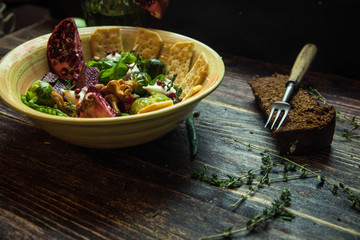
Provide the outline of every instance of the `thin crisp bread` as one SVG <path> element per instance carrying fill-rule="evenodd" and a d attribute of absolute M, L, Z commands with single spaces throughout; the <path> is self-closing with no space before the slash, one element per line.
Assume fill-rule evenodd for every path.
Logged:
<path fill-rule="evenodd" d="M 193 87 L 192 87 L 188 93 L 183 99 L 184 100 L 185 100 L 191 97 L 201 90 L 202 89 L 202 85 L 197 85 Z"/>
<path fill-rule="evenodd" d="M 169 68 L 169 76 L 172 77 L 176 74 L 177 76 L 174 82 L 174 83 L 181 84 L 182 81 L 190 69 L 191 60 L 193 56 L 194 52 L 194 46 L 195 46 L 194 42 L 180 42 L 176 43 L 170 48 L 169 53 L 168 63 L 167 64 Z"/>
<path fill-rule="evenodd" d="M 168 100 L 168 101 L 157 102 L 150 105 L 141 109 L 136 113 L 139 114 L 150 112 L 164 108 L 169 107 L 173 105 L 173 101 L 172 100 Z"/>
<path fill-rule="evenodd" d="M 184 99 L 188 98 L 190 95 L 194 95 L 193 90 L 194 92 L 195 87 L 202 84 L 207 76 L 208 74 L 209 68 L 209 64 L 207 59 L 206 58 L 204 53 L 201 53 L 197 59 L 194 65 L 185 77 L 180 86 L 182 89 L 182 93 L 180 97 Z"/>
<path fill-rule="evenodd" d="M 110 51 L 114 51 L 121 52 L 123 51 L 123 47 L 121 35 L 119 27 L 111 27 L 109 28 L 99 28 L 94 31 L 91 36 L 91 46 L 92 56 L 101 58 L 102 59 L 106 57 L 106 53 Z"/>
<path fill-rule="evenodd" d="M 138 31 L 134 46 L 134 51 L 135 49 L 136 54 L 140 54 L 144 60 L 145 59 L 158 58 L 161 49 L 163 44 L 163 41 L 159 34 L 154 31 L 151 31 L 146 29 L 140 28 Z"/>

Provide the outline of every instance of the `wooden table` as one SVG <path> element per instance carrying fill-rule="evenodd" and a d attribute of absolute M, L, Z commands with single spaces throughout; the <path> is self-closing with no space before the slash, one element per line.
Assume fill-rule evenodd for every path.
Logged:
<path fill-rule="evenodd" d="M 238 141 L 276 153 L 276 148 L 270 132 L 263 128 L 264 120 L 256 106 L 251 90 L 246 82 L 256 74 L 263 76 L 277 72 L 287 74 L 291 67 L 248 59 L 226 53 L 220 53 L 226 65 L 226 74 L 220 87 L 200 103 L 196 109 L 201 115 L 196 120 L 200 151 L 194 160 L 190 160 L 189 141 L 184 123 L 162 138 L 141 146 L 110 150 L 97 150 L 74 146 L 50 136 L 24 116 L 18 114 L 0 101 L 0 239 L 194 239 L 220 233 L 226 228 L 233 226 L 233 230 L 245 227 L 248 221 L 279 197 L 281 188 L 288 188 L 291 192 L 292 205 L 286 209 L 296 216 L 292 221 L 285 221 L 280 217 L 261 224 L 253 231 L 233 234 L 233 238 L 242 237 L 258 239 L 360 239 L 360 207 L 354 208 L 344 192 L 339 190 L 337 195 L 331 194 L 331 186 L 326 184 L 321 188 L 317 188 L 319 182 L 316 177 L 284 181 L 275 179 L 269 186 L 265 184 L 244 202 L 236 207 L 230 206 L 248 192 L 248 185 L 235 189 L 216 187 L 192 178 L 192 173 L 196 170 L 209 174 L 216 173 L 219 177 L 240 176 L 263 165 L 261 151 L 243 145 Z M 338 121 L 332 147 L 304 156 L 289 157 L 298 164 L 309 164 L 308 169 L 320 171 L 332 185 L 342 183 L 356 195 L 360 197 L 360 167 L 359 138 L 346 138 L 342 136 L 344 129 L 352 129 L 351 125 Z M 360 80 L 350 79 L 318 72 L 309 72 L 305 79 L 341 112 L 349 116 L 360 116 Z M 56 21 L 47 19 L 0 39 L 0 52 L 2 56 L 18 45 L 37 36 L 51 32 Z M 278 173 L 271 173 L 271 177 L 283 176 L 283 168 L 276 168 Z"/>

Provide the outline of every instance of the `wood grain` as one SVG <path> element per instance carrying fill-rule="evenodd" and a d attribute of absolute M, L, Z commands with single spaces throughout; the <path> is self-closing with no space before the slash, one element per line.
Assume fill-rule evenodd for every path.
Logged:
<path fill-rule="evenodd" d="M 50 136 L 27 119 L 0 102 L 0 239 L 193 239 L 222 232 L 225 227 L 243 228 L 247 221 L 280 196 L 280 189 L 287 186 L 292 194 L 292 206 L 288 209 L 297 217 L 291 222 L 273 219 L 251 233 L 246 232 L 235 236 L 253 239 L 360 239 L 360 218 L 359 209 L 354 209 L 343 193 L 332 195 L 330 187 L 316 188 L 317 178 L 275 182 L 260 189 L 239 207 L 234 209 L 230 206 L 248 191 L 246 187 L 234 190 L 229 190 L 211 186 L 191 178 L 194 169 L 204 169 L 208 174 L 215 173 L 226 178 L 226 174 L 238 176 L 261 166 L 261 153 L 235 142 L 240 141 L 275 152 L 276 148 L 270 133 L 263 126 L 265 120 L 257 108 L 250 88 L 247 83 L 255 74 L 265 76 L 276 72 L 287 74 L 292 67 L 253 60 L 221 52 L 226 68 L 225 80 L 216 91 L 200 103 L 196 109 L 200 114 L 196 121 L 199 144 L 199 152 L 195 160 L 191 161 L 186 126 L 182 124 L 164 137 L 148 144 L 123 149 L 103 150 L 90 149 L 74 146 Z M 336 184 L 342 182 L 358 196 L 360 195 L 360 169 L 359 138 L 347 139 L 342 136 L 342 131 L 351 127 L 338 121 L 332 147 L 304 156 L 290 158 L 300 164 L 309 164 L 312 170 L 321 170 L 329 181 Z M 337 109 L 351 116 L 360 116 L 360 87 L 357 80 L 316 72 L 306 73 L 304 81 L 318 89 Z M 0 39 L 0 48 L 6 51 L 31 38 L 51 31 L 50 19 Z"/>

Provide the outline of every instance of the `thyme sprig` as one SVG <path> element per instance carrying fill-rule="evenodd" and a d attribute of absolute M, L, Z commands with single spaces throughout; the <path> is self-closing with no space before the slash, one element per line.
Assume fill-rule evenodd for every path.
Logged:
<path fill-rule="evenodd" d="M 210 185 L 219 187 L 227 189 L 234 189 L 242 187 L 243 185 L 247 185 L 250 180 L 252 184 L 256 184 L 260 182 L 255 180 L 250 177 L 246 174 L 239 177 L 235 177 L 230 175 L 226 175 L 226 177 L 221 178 L 215 173 L 209 174 L 211 175 L 206 175 L 205 171 L 196 169 L 194 169 L 191 176 L 192 178 L 208 184 Z M 305 171 L 302 171 L 300 174 L 288 175 L 284 172 L 284 176 L 278 177 L 268 178 L 268 182 L 271 183 L 278 181 L 282 181 L 284 182 L 295 179 L 301 179 L 311 177 L 312 174 Z M 251 173 L 252 174 L 258 170 L 252 170 Z M 316 173 L 320 173 L 322 171 L 315 171 Z M 248 181 L 244 181 L 245 177 Z"/>
<path fill-rule="evenodd" d="M 170 81 L 169 82 L 166 86 L 166 91 L 169 91 L 174 85 L 174 81 L 176 80 L 177 74 L 174 74 Z"/>
<path fill-rule="evenodd" d="M 275 181 L 288 181 L 291 179 L 303 179 L 312 176 L 316 176 L 319 182 L 317 187 L 321 187 L 325 184 L 330 185 L 332 194 L 337 194 L 340 189 L 347 195 L 347 199 L 352 202 L 352 208 L 360 207 L 360 198 L 342 183 L 337 184 L 333 184 L 325 178 L 325 176 L 321 174 L 321 171 L 314 171 L 308 168 L 307 164 L 302 165 L 295 162 L 286 157 L 275 154 L 261 148 L 247 144 L 236 139 L 234 141 L 250 148 L 260 151 L 263 156 L 262 159 L 262 165 L 260 168 L 253 170 L 249 170 L 246 174 L 236 177 L 229 175 L 225 178 L 221 178 L 216 174 L 206 175 L 204 171 L 194 170 L 194 171 L 191 177 L 215 186 L 232 189 L 235 188 L 239 188 L 245 185 L 249 185 L 249 191 L 233 204 L 230 206 L 235 207 L 242 203 L 251 195 L 264 184 L 270 184 Z M 248 221 L 246 227 L 234 230 L 233 226 L 225 228 L 222 233 L 201 238 L 202 239 L 211 239 L 223 237 L 230 238 L 233 234 L 252 230 L 262 222 L 282 216 L 283 220 L 291 221 L 295 216 L 287 211 L 285 209 L 291 205 L 290 193 L 288 189 L 283 189 L 281 192 L 281 198 L 276 200 L 272 203 L 272 207 L 266 207 L 262 213 L 256 215 Z M 271 173 L 275 172 L 275 167 L 283 167 L 283 175 L 280 177 L 269 177 Z M 282 160 L 282 162 L 274 161 L 271 157 Z M 300 174 L 287 174 L 290 172 L 295 172 L 296 170 Z"/>
<path fill-rule="evenodd" d="M 236 139 L 234 139 L 234 141 L 248 147 L 269 155 L 283 160 L 298 167 L 300 167 L 300 171 L 303 173 L 308 172 L 312 174 L 316 175 L 319 182 L 317 186 L 319 188 L 323 186 L 325 184 L 329 185 L 331 187 L 331 191 L 334 195 L 337 194 L 339 189 L 340 189 L 346 194 L 348 199 L 352 202 L 352 207 L 357 208 L 355 207 L 360 207 L 360 198 L 353 193 L 349 188 L 345 187 L 345 185 L 341 183 L 337 184 L 334 184 L 327 180 L 325 176 L 317 172 L 310 169 L 305 165 L 301 165 L 293 161 L 288 158 L 272 153 L 268 151 L 252 145 L 244 143 Z"/>
<path fill-rule="evenodd" d="M 345 185 L 341 183 L 339 183 L 339 186 L 342 190 L 344 192 L 348 195 L 348 200 L 349 200 L 353 203 L 352 207 L 360 207 L 360 198 L 352 193 L 349 189 L 350 188 L 345 187 Z"/>
<path fill-rule="evenodd" d="M 252 194 L 263 184 L 266 183 L 270 184 L 269 174 L 271 170 L 270 166 L 262 169 L 262 178 L 257 182 L 255 186 L 250 185 L 249 187 L 249 191 L 244 195 L 237 201 L 231 205 L 231 207 L 235 207 L 243 202 Z M 249 178 L 253 178 L 253 176 L 251 175 L 249 175 Z"/>
<path fill-rule="evenodd" d="M 71 79 L 67 78 L 64 80 L 65 85 L 65 89 L 67 90 L 71 90 L 75 88 L 75 85 L 73 83 Z"/>
<path fill-rule="evenodd" d="M 276 199 L 272 202 L 271 207 L 265 207 L 262 212 L 256 215 L 251 219 L 247 222 L 246 227 L 241 228 L 233 230 L 233 227 L 231 226 L 225 229 L 224 229 L 223 233 L 218 234 L 205 237 L 201 238 L 203 240 L 207 239 L 211 239 L 223 237 L 230 237 L 234 234 L 247 231 L 251 231 L 255 228 L 261 223 L 271 219 L 274 219 L 281 216 L 283 220 L 290 221 L 296 217 L 294 215 L 287 211 L 286 207 L 287 208 L 291 206 L 291 194 L 288 188 L 283 188 L 281 191 L 281 197 L 278 199 Z"/>
<path fill-rule="evenodd" d="M 356 138 L 360 137 L 360 134 L 354 134 L 355 130 L 360 129 L 360 122 L 358 121 L 356 116 L 349 117 L 349 116 L 344 113 L 339 111 L 340 110 L 336 110 L 336 117 L 337 121 L 350 124 L 353 128 L 351 129 L 344 129 L 343 132 L 342 136 L 346 138 Z M 329 106 L 325 97 L 322 96 L 319 91 L 310 87 L 309 88 L 309 94 L 313 96 L 316 99 L 321 101 L 324 106 Z"/>
<path fill-rule="evenodd" d="M 230 206 L 232 207 L 236 207 L 243 203 L 248 197 L 255 194 L 255 192 L 265 184 L 269 185 L 273 182 L 279 180 L 286 182 L 292 179 L 304 179 L 314 174 L 310 173 L 304 170 L 307 165 L 303 165 L 298 168 L 295 164 L 287 163 L 281 163 L 273 161 L 269 155 L 264 154 L 262 158 L 262 165 L 260 168 L 253 170 L 249 170 L 247 173 L 237 177 L 229 175 L 225 178 L 221 178 L 215 173 L 210 175 L 206 175 L 204 171 L 195 169 L 191 177 L 214 186 L 230 189 L 240 188 L 245 185 L 249 186 L 247 193 L 240 196 L 242 197 Z M 283 173 L 282 177 L 270 177 L 270 173 L 274 173 L 276 167 L 283 167 Z M 299 170 L 300 174 L 293 174 L 289 175 L 288 172 L 293 172 Z M 316 173 L 320 173 L 317 170 Z"/>

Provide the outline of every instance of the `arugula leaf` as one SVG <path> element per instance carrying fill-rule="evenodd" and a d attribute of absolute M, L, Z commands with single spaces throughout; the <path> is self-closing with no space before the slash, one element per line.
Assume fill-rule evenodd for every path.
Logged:
<path fill-rule="evenodd" d="M 131 52 L 125 52 L 121 53 L 121 57 L 120 61 L 126 64 L 131 64 L 136 62 L 137 58 L 134 51 L 129 51 Z"/>
<path fill-rule="evenodd" d="M 102 70 L 110 68 L 115 67 L 117 62 L 104 60 L 97 61 L 91 60 L 93 61 L 89 61 L 88 60 L 87 65 L 92 67 L 97 68 L 100 70 Z"/>
<path fill-rule="evenodd" d="M 120 60 L 115 66 L 115 67 L 110 68 L 101 70 L 98 75 L 98 78 L 101 82 L 106 83 L 112 80 L 116 80 L 124 78 L 128 70 L 128 66 L 122 62 Z"/>

